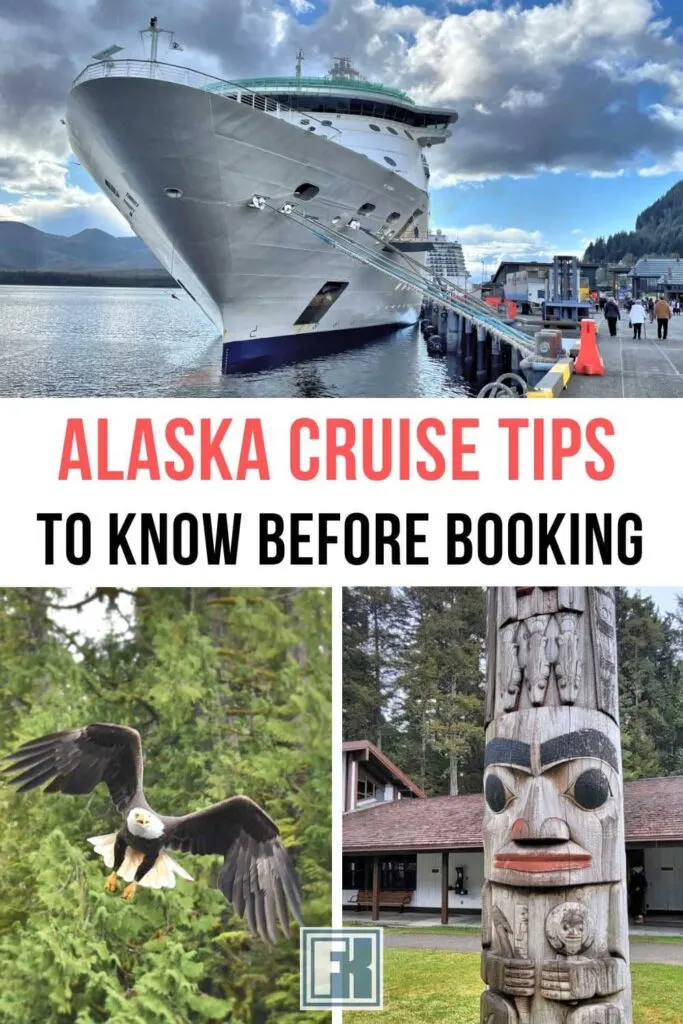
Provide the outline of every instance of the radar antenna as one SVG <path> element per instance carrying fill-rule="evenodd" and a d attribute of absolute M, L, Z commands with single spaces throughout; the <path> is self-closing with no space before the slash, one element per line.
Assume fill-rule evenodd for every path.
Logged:
<path fill-rule="evenodd" d="M 334 58 L 334 63 L 328 72 L 328 77 L 335 79 L 350 80 L 365 80 L 358 70 L 354 68 L 348 56 L 340 56 Z"/>
<path fill-rule="evenodd" d="M 182 47 L 174 41 L 174 32 L 172 31 L 163 29 L 158 26 L 158 20 L 157 16 L 151 16 L 148 28 L 140 32 L 141 39 L 145 42 L 144 37 L 150 35 L 150 61 L 153 63 L 158 61 L 158 53 L 159 37 L 166 34 L 169 38 L 169 49 L 182 50 Z"/>
<path fill-rule="evenodd" d="M 296 76 L 297 86 L 299 86 L 301 81 L 302 73 L 302 64 L 305 59 L 305 55 L 303 50 L 299 48 L 296 58 Z"/>

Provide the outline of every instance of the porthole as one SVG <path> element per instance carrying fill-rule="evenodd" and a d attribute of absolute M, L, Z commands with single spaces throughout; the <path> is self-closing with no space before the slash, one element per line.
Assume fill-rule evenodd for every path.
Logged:
<path fill-rule="evenodd" d="M 401 216 L 400 212 L 394 211 L 388 215 L 386 219 L 386 223 L 391 223 L 400 220 Z"/>
<path fill-rule="evenodd" d="M 319 187 L 307 182 L 304 182 L 298 186 L 296 190 L 293 192 L 293 196 L 298 199 L 305 201 L 308 201 L 314 198 L 319 192 Z"/>
<path fill-rule="evenodd" d="M 331 127 L 333 124 L 331 120 L 323 120 L 321 123 L 322 125 Z"/>
<path fill-rule="evenodd" d="M 398 135 L 397 131 L 392 127 L 387 125 L 386 130 L 393 135 Z"/>
<path fill-rule="evenodd" d="M 300 122 L 303 125 L 308 125 L 310 124 L 310 120 L 308 119 L 301 119 Z"/>
<path fill-rule="evenodd" d="M 412 135 L 408 130 L 404 129 L 405 135 L 412 141 L 414 141 L 414 137 Z"/>
<path fill-rule="evenodd" d="M 380 132 L 381 131 L 380 127 L 374 124 L 369 124 L 369 128 L 374 131 L 376 132 Z"/>
<path fill-rule="evenodd" d="M 374 204 L 368 202 L 363 204 L 357 211 L 359 215 L 366 215 L 372 213 L 376 208 Z"/>
<path fill-rule="evenodd" d="M 308 129 L 309 132 L 314 132 L 316 131 L 316 127 L 314 126 L 310 126 Z"/>
<path fill-rule="evenodd" d="M 175 187 L 166 187 L 164 190 L 165 195 L 170 198 L 175 199 L 181 198 L 183 194 L 183 190 L 179 188 Z"/>
<path fill-rule="evenodd" d="M 390 166 L 395 167 L 397 166 L 396 161 L 392 158 L 388 156 L 384 156 L 384 161 Z"/>

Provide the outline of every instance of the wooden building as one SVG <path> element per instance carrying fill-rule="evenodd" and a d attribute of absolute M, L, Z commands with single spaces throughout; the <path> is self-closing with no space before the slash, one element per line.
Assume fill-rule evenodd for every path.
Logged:
<path fill-rule="evenodd" d="M 481 794 L 427 798 L 418 787 L 370 743 L 345 744 L 345 793 L 349 794 L 349 772 L 352 764 L 364 765 L 370 774 L 381 768 L 385 775 L 393 771 L 395 780 L 400 778 L 402 798 L 357 799 L 353 808 L 347 803 L 343 823 L 343 903 L 353 906 L 359 891 L 391 892 L 396 890 L 409 893 L 406 910 L 440 913 L 442 922 L 451 914 L 480 910 L 484 873 L 482 831 L 485 798 Z M 626 781 L 624 789 L 627 863 L 630 869 L 637 864 L 643 864 L 648 882 L 647 904 L 649 914 L 683 914 L 683 777 Z M 356 760 L 360 751 L 367 751 L 364 759 Z"/>

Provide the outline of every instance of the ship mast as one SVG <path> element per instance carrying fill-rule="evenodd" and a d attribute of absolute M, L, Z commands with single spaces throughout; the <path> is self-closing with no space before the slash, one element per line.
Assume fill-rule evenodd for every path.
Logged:
<path fill-rule="evenodd" d="M 171 48 L 180 49 L 182 48 L 173 44 L 173 40 L 174 32 L 160 28 L 158 25 L 158 19 L 155 15 L 150 18 L 150 23 L 148 29 L 140 31 L 140 35 L 143 40 L 146 35 L 150 35 L 150 61 L 155 64 L 158 59 L 158 52 L 159 38 L 162 34 L 169 36 L 169 43 Z"/>
<path fill-rule="evenodd" d="M 297 88 L 301 87 L 300 86 L 302 74 L 302 64 L 305 58 L 305 55 L 302 49 L 299 49 L 296 59 L 296 78 Z"/>

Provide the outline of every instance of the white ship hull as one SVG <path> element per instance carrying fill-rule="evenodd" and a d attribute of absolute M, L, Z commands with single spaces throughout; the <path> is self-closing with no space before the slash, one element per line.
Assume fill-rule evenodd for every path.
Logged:
<path fill-rule="evenodd" d="M 414 323 L 420 313 L 420 293 L 351 258 L 272 209 L 258 210 L 249 205 L 253 195 L 265 196 L 276 206 L 295 201 L 293 194 L 305 181 L 319 187 L 318 195 L 298 207 L 324 224 L 346 224 L 364 203 L 376 208 L 361 223 L 376 232 L 393 212 L 399 227 L 417 210 L 427 211 L 426 191 L 363 154 L 339 144 L 334 128 L 325 137 L 258 109 L 196 87 L 163 80 L 122 75 L 79 81 L 69 95 L 68 132 L 78 158 L 175 280 L 194 299 L 227 340 L 243 357 L 247 342 Z M 296 323 L 325 282 L 345 283 L 344 289 L 316 323 Z M 166 188 L 182 191 L 178 198 L 169 198 Z"/>

